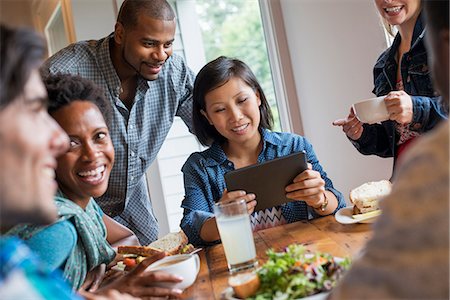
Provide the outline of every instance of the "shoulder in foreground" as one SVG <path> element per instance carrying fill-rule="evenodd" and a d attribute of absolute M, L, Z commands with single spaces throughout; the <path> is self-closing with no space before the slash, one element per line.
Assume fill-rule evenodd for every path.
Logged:
<path fill-rule="evenodd" d="M 51 228 L 52 233 L 53 232 L 52 236 L 54 237 L 58 236 L 60 237 L 56 239 L 58 240 L 60 238 L 66 242 L 64 243 L 73 244 L 76 242 L 77 238 L 77 233 L 76 229 L 74 225 L 71 221 L 67 220 L 63 220 L 53 224 L 46 228 Z M 55 233 L 59 233 L 60 234 L 55 234 Z"/>

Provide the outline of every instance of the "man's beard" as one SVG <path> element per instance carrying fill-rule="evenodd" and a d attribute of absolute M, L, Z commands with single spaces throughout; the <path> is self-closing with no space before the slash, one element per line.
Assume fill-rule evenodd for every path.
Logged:
<path fill-rule="evenodd" d="M 142 75 L 140 71 L 140 70 L 137 69 L 126 59 L 125 54 L 124 48 L 126 47 L 122 47 L 122 49 L 121 53 L 123 61 L 131 68 L 135 71 L 136 75 L 137 75 L 145 79 Z"/>

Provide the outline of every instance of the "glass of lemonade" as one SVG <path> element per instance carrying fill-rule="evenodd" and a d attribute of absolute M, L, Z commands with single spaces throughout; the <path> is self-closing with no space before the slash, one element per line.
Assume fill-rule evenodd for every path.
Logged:
<path fill-rule="evenodd" d="M 256 258 L 256 253 L 249 215 L 247 211 L 247 207 L 245 199 L 224 204 L 219 203 L 215 204 L 214 209 L 217 225 L 225 253 L 229 270 L 231 274 L 247 269 L 256 267 L 258 262 Z"/>

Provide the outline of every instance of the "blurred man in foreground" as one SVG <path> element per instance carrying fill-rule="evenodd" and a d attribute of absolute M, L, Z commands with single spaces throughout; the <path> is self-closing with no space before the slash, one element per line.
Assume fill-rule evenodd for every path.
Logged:
<path fill-rule="evenodd" d="M 332 292 L 331 299 L 389 299 L 393 298 L 418 299 L 449 299 L 449 121 L 444 121 L 428 134 L 423 136 L 405 155 L 404 159 L 400 164 L 391 195 L 382 201 L 381 206 L 383 213 L 375 225 L 373 238 L 369 241 L 363 254 L 353 265 L 341 282 Z M 423 0 L 428 29 L 427 44 L 431 52 L 430 63 L 435 84 L 442 97 L 442 104 L 448 111 L 449 99 L 449 0 Z"/>
<path fill-rule="evenodd" d="M 14 30 L 1 26 L 0 31 L 0 180 L 0 224 L 2 233 L 18 223 L 23 222 L 38 224 L 47 224 L 56 220 L 56 208 L 52 199 L 57 187 L 54 170 L 56 166 L 56 157 L 68 149 L 68 137 L 51 117 L 47 113 L 46 104 L 47 94 L 38 71 L 45 53 L 44 41 L 30 30 Z M 2 237 L 0 239 L 0 294 L 3 299 L 79 299 L 57 274 L 49 272 L 20 240 L 14 237 Z"/>
<path fill-rule="evenodd" d="M 39 225 L 47 225 L 57 220 L 57 212 L 53 198 L 57 188 L 55 178 L 56 158 L 69 149 L 69 140 L 67 135 L 47 112 L 47 93 L 38 71 L 45 52 L 45 41 L 29 29 L 10 29 L 0 24 L 0 228 L 2 234 L 18 223 L 29 223 Z M 0 299 L 5 300 L 31 299 L 35 300 L 64 299 L 81 299 L 63 279 L 59 271 L 51 272 L 30 250 L 19 238 L 1 235 L 0 240 Z M 161 294 L 159 288 L 152 285 L 153 281 L 161 281 L 159 272 L 150 272 L 143 274 L 148 265 L 162 256 L 145 260 L 137 267 L 127 274 L 118 278 L 94 293 L 79 291 L 81 295 L 91 300 L 115 299 L 120 300 L 136 299 L 128 294 L 133 294 L 145 298 L 158 298 L 179 297 L 180 292 Z"/>

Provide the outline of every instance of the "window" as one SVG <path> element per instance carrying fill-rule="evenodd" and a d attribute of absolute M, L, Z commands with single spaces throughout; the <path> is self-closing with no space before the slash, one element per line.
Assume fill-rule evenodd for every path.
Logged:
<path fill-rule="evenodd" d="M 177 29 L 174 46 L 174 52 L 184 57 L 188 65 L 196 72 L 207 62 L 221 55 L 236 57 L 248 64 L 258 79 L 271 106 L 274 117 L 274 130 L 293 131 L 302 134 L 300 115 L 291 112 L 300 111 L 295 108 L 298 104 L 290 64 L 289 53 L 281 50 L 285 42 L 280 10 L 279 1 L 275 0 L 169 0 L 177 15 Z M 160 235 L 178 230 L 183 211 L 180 206 L 184 196 L 184 187 L 181 167 L 192 152 L 204 149 L 188 131 L 182 120 L 177 117 L 155 161 L 148 172 L 149 189 L 153 206 L 160 225 Z M 269 37 L 268 44 L 272 45 L 269 58 L 265 35 Z M 269 26 L 274 20 L 277 24 L 276 29 Z M 261 15 L 266 17 L 264 29 Z M 288 109 L 291 105 L 295 106 L 293 110 Z"/>
<path fill-rule="evenodd" d="M 210 61 L 222 55 L 238 58 L 246 63 L 252 69 L 261 85 L 271 107 L 274 117 L 274 130 L 280 131 L 281 127 L 274 90 L 272 77 L 260 14 L 260 9 L 258 0 L 230 0 L 226 1 L 220 0 L 196 0 L 196 9 L 202 35 L 206 60 Z"/>
<path fill-rule="evenodd" d="M 75 33 L 73 25 L 72 16 L 72 12 L 68 4 L 67 0 L 60 0 L 55 3 L 54 9 L 36 2 L 33 8 L 36 11 L 37 15 L 43 15 L 50 10 L 52 13 L 48 21 L 45 21 L 45 26 L 44 30 L 47 42 L 48 48 L 49 57 L 61 49 L 65 47 L 70 43 L 75 41 Z"/>

